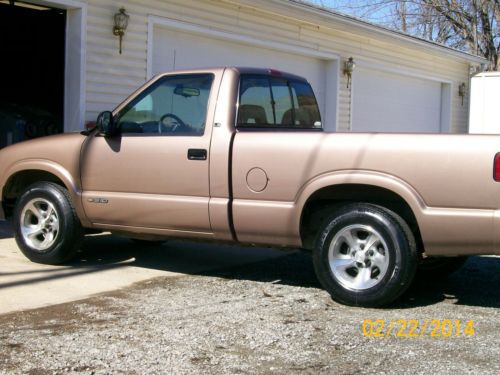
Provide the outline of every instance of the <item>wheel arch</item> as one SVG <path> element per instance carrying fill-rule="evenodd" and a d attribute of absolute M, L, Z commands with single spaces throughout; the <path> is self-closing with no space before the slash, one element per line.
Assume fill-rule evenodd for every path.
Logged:
<path fill-rule="evenodd" d="M 69 172 L 65 168 L 58 164 L 50 161 L 42 160 L 25 160 L 12 166 L 5 172 L 2 185 L 1 198 L 6 217 L 12 216 L 13 211 L 13 207 L 17 199 L 24 189 L 34 183 L 43 181 L 55 183 L 67 189 L 80 218 L 84 218 L 81 203 L 81 192 L 78 183 Z"/>
<path fill-rule="evenodd" d="M 318 231 L 327 215 L 336 207 L 348 203 L 359 202 L 375 204 L 393 211 L 403 218 L 409 225 L 415 237 L 419 250 L 423 251 L 423 242 L 419 227 L 419 217 L 426 206 L 423 200 L 412 187 L 394 177 L 372 172 L 363 173 L 357 172 L 334 174 L 318 178 L 303 189 L 298 202 L 300 209 L 300 218 L 298 224 L 303 248 L 312 249 Z"/>

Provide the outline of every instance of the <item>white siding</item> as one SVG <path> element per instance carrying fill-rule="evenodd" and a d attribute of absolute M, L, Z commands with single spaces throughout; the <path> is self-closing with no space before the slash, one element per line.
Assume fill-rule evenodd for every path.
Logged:
<path fill-rule="evenodd" d="M 385 71 L 394 69 L 399 74 L 430 76 L 451 84 L 451 132 L 463 132 L 467 131 L 467 101 L 464 105 L 458 95 L 458 85 L 462 82 L 468 82 L 468 62 L 431 49 L 413 48 L 395 38 L 376 36 L 355 28 L 327 23 L 325 17 L 318 16 L 317 21 L 305 20 L 303 16 L 298 16 L 296 11 L 286 11 L 286 6 L 280 6 L 275 2 L 256 1 L 254 5 L 245 5 L 244 1 L 190 0 L 177 1 L 171 0 L 88 0 L 87 44 L 86 121 L 95 120 L 99 111 L 112 108 L 147 79 L 147 44 L 148 16 L 153 15 L 191 23 L 226 32 L 247 35 L 259 39 L 264 39 L 337 54 L 346 60 L 350 55 L 358 62 L 368 66 L 372 64 L 383 67 Z M 339 81 L 338 110 L 338 130 L 343 131 L 351 130 L 350 101 L 351 94 L 341 68 L 341 76 Z M 112 16 L 121 6 L 125 6 L 130 18 L 129 27 L 124 38 L 122 56 L 118 52 L 118 39 L 112 35 Z M 267 12 L 263 9 L 275 9 Z"/>

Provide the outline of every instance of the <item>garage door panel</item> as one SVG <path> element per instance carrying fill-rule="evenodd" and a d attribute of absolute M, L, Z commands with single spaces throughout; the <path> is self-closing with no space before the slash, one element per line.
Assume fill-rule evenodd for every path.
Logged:
<path fill-rule="evenodd" d="M 152 68 L 154 74 L 175 70 L 224 66 L 240 66 L 273 68 L 299 75 L 307 78 L 315 91 L 321 111 L 324 115 L 326 84 L 326 62 L 322 59 L 310 57 L 253 46 L 180 31 L 162 27 L 155 27 Z"/>
<path fill-rule="evenodd" d="M 433 81 L 361 68 L 357 68 L 353 75 L 353 99 L 352 130 L 356 132 L 441 132 L 441 83 Z"/>

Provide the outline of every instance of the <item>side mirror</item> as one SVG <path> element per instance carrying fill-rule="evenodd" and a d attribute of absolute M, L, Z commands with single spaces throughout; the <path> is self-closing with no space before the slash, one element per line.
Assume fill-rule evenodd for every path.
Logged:
<path fill-rule="evenodd" d="M 96 125 L 98 129 L 103 135 L 107 137 L 116 134 L 117 130 L 116 124 L 114 122 L 112 113 L 109 111 L 104 111 L 99 114 L 97 118 Z"/>

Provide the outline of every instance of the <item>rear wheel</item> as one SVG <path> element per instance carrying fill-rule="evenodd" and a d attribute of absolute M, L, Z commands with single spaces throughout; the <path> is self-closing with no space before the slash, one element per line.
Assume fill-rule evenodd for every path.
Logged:
<path fill-rule="evenodd" d="M 80 247 L 83 237 L 83 231 L 79 220 L 71 203 L 71 199 L 66 189 L 56 184 L 47 182 L 40 182 L 32 185 L 21 195 L 16 204 L 14 215 L 14 231 L 16 241 L 20 249 L 27 258 L 34 262 L 48 264 L 61 264 L 71 259 Z"/>
<path fill-rule="evenodd" d="M 368 307 L 384 306 L 393 301 L 405 291 L 410 284 L 414 276 L 417 262 L 417 254 L 414 236 L 408 226 L 403 219 L 393 212 L 381 207 L 370 204 L 348 204 L 333 212 L 320 232 L 316 245 L 313 258 L 317 276 L 323 286 L 331 295 L 334 300 L 344 304 Z"/>

